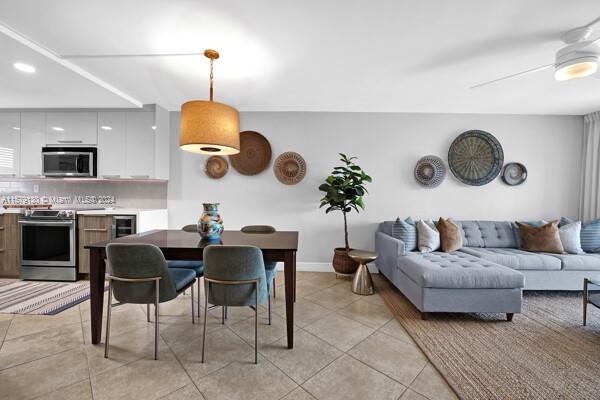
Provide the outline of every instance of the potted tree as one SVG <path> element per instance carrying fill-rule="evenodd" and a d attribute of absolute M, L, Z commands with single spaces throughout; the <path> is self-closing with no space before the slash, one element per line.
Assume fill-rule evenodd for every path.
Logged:
<path fill-rule="evenodd" d="M 333 268 L 336 272 L 342 274 L 351 274 L 355 272 L 359 265 L 347 255 L 351 249 L 349 245 L 348 235 L 347 214 L 353 211 L 359 212 L 364 207 L 363 196 L 368 193 L 364 185 L 367 182 L 372 182 L 372 178 L 363 171 L 362 168 L 355 164 L 356 157 L 349 157 L 339 152 L 341 164 L 343 165 L 334 167 L 331 175 L 326 178 L 326 182 L 319 186 L 319 190 L 325 192 L 324 196 L 320 201 L 320 208 L 327 206 L 325 210 L 327 214 L 333 211 L 341 211 L 344 221 L 344 233 L 345 247 L 334 248 Z"/>

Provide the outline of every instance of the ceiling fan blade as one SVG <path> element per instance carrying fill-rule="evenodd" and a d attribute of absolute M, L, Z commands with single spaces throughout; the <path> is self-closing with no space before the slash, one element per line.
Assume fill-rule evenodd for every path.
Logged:
<path fill-rule="evenodd" d="M 554 62 L 553 64 L 549 64 L 531 69 L 513 74 L 496 79 L 481 83 L 470 87 L 470 89 L 474 89 L 489 85 L 497 82 L 512 78 L 523 75 L 525 75 L 541 71 L 555 66 Z"/>
<path fill-rule="evenodd" d="M 200 52 L 193 53 L 151 53 L 129 54 L 72 54 L 60 55 L 60 58 L 67 59 L 74 59 L 107 58 L 138 58 L 161 57 L 175 57 L 196 56 L 200 56 L 204 53 Z"/>

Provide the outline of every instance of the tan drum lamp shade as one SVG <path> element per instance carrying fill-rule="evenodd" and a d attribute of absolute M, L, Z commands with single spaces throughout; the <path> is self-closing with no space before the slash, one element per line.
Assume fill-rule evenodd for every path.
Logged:
<path fill-rule="evenodd" d="M 219 57 L 218 51 L 208 49 L 203 54 L 210 59 L 210 100 L 195 100 L 186 102 L 181 106 L 180 127 L 180 148 L 185 151 L 202 154 L 219 155 L 230 155 L 239 153 L 240 145 L 239 112 L 234 108 L 227 105 L 213 101 L 213 61 Z"/>

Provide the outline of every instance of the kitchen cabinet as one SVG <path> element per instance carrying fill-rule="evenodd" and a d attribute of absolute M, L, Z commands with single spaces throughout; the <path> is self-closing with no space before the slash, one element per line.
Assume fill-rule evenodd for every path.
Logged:
<path fill-rule="evenodd" d="M 154 178 L 155 174 L 155 153 L 154 112 L 126 112 L 126 177 L 139 179 L 150 178 Z M 170 151 L 166 148 L 161 151 Z"/>
<path fill-rule="evenodd" d="M 112 216 L 108 215 L 78 215 L 78 239 L 79 247 L 78 272 L 80 273 L 89 274 L 90 270 L 89 251 L 83 247 L 92 243 L 109 240 L 111 239 Z"/>
<path fill-rule="evenodd" d="M 15 177 L 19 175 L 19 170 L 20 164 L 19 160 L 20 154 L 20 113 L 10 112 L 5 113 L 0 113 L 0 176 L 9 177 Z"/>
<path fill-rule="evenodd" d="M 39 112 L 23 112 L 21 115 L 21 132 L 20 175 L 24 177 L 38 177 L 42 176 L 42 165 L 41 150 L 45 143 L 45 113 Z"/>
<path fill-rule="evenodd" d="M 126 112 L 98 112 L 98 178 L 125 178 L 127 173 L 126 166 L 126 139 L 127 133 Z"/>
<path fill-rule="evenodd" d="M 19 239 L 18 218 L 18 214 L 10 214 L 9 213 L 0 215 L 0 278 L 18 278 L 19 276 L 20 265 L 19 254 Z"/>
<path fill-rule="evenodd" d="M 73 146 L 84 145 L 97 145 L 97 132 L 98 112 L 48 112 L 46 115 L 46 144 L 51 145 Z"/>

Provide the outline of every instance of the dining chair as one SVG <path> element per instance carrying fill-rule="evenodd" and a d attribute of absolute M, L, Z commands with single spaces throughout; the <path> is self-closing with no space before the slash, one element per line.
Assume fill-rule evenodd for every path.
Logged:
<path fill-rule="evenodd" d="M 265 270 L 269 293 L 273 292 L 273 297 L 276 298 L 276 288 L 275 281 L 277 262 L 266 262 L 265 265 Z M 276 232 L 276 230 L 273 226 L 265 225 L 248 225 L 241 228 L 241 232 L 249 234 L 270 234 Z M 269 311 L 269 326 L 271 323 L 271 303 L 270 298 L 268 303 Z"/>
<path fill-rule="evenodd" d="M 204 268 L 202 260 L 168 260 L 167 264 L 169 268 L 177 268 L 193 270 L 195 272 L 197 280 L 197 294 L 198 292 L 197 300 L 197 314 L 200 318 L 200 292 L 201 294 L 200 288 L 201 284 L 200 279 L 203 275 Z M 189 224 L 182 227 L 182 230 L 188 232 L 197 232 L 197 224 Z"/>
<path fill-rule="evenodd" d="M 155 360 L 158 360 L 159 312 L 159 304 L 174 299 L 188 288 L 191 288 L 192 316 L 192 323 L 195 323 L 194 302 L 194 284 L 196 277 L 194 271 L 186 269 L 168 268 L 164 257 L 161 251 L 156 245 L 148 244 L 109 243 L 106 248 L 109 274 L 108 278 L 109 286 L 109 291 L 107 307 L 107 319 L 105 341 L 105 358 L 108 358 L 111 318 L 111 309 L 124 304 L 146 304 L 148 322 L 150 322 L 150 304 L 154 304 L 155 310 Z M 112 304 L 113 295 L 118 303 Z"/>
<path fill-rule="evenodd" d="M 202 364 L 205 358 L 206 329 L 208 309 L 208 303 L 223 307 L 235 306 L 239 307 L 250 306 L 254 308 L 255 314 L 255 365 L 258 361 L 258 306 L 269 298 L 262 251 L 258 248 L 253 246 L 243 246 L 209 245 L 204 250 L 204 278 L 205 300 L 202 352 Z"/>

